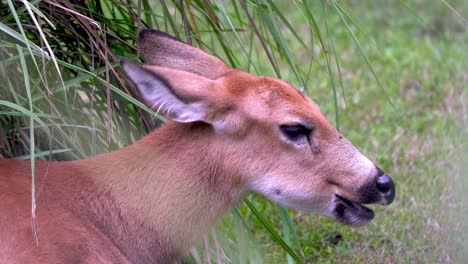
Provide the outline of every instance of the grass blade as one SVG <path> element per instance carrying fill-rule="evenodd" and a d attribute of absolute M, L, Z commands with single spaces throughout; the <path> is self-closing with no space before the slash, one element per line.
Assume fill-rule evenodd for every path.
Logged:
<path fill-rule="evenodd" d="M 294 251 L 284 240 L 276 231 L 275 229 L 266 219 L 255 207 L 247 198 L 243 200 L 252 212 L 267 230 L 271 236 L 293 259 L 297 263 L 303 263 L 302 259 Z"/>
<path fill-rule="evenodd" d="M 35 180 L 35 149 L 34 126 L 34 119 L 33 106 L 31 98 L 31 92 L 29 80 L 29 75 L 28 70 L 24 56 L 22 50 L 19 46 L 17 48 L 21 63 L 25 86 L 28 97 L 29 103 L 29 140 L 30 144 L 29 148 L 30 152 L 31 176 L 31 222 L 33 233 L 35 240 L 38 245 L 38 239 L 35 210 L 36 206 Z"/>
<path fill-rule="evenodd" d="M 285 242 L 289 245 L 292 246 L 294 243 L 294 247 L 300 251 L 302 253 L 301 247 L 297 233 L 290 215 L 289 216 L 288 209 L 282 206 L 277 206 L 282 225 L 282 228 Z M 287 255 L 287 259 L 288 263 L 292 264 L 294 263 L 292 257 L 289 255 Z M 302 262 L 305 262 L 304 258 Z"/>
<path fill-rule="evenodd" d="M 339 15 L 342 21 L 349 33 L 351 37 L 362 57 L 368 66 L 369 69 L 377 82 L 378 85 L 382 90 L 386 97 L 387 101 L 391 106 L 395 112 L 399 112 L 391 100 L 386 91 L 374 69 L 368 58 L 366 53 L 363 49 L 356 37 L 354 33 L 347 22 L 343 14 L 344 11 L 341 8 L 336 2 L 335 0 L 330 1 Z"/>

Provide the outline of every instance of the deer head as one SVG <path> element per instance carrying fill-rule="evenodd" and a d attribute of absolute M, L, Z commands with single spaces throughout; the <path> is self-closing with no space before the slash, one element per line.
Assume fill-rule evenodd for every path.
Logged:
<path fill-rule="evenodd" d="M 373 219 L 374 213 L 362 204 L 378 203 L 386 205 L 394 201 L 395 189 L 392 179 L 366 157 L 333 127 L 313 101 L 286 82 L 275 78 L 253 75 L 229 67 L 220 60 L 165 33 L 153 30 L 142 30 L 137 39 L 147 64 L 138 65 L 122 59 L 123 69 L 138 88 L 147 105 L 173 122 L 185 123 L 202 122 L 211 127 L 212 134 L 211 138 L 223 152 L 223 158 L 219 162 L 226 174 L 218 177 L 231 177 L 233 197 L 248 191 L 255 191 L 278 203 L 292 208 L 314 212 L 350 225 L 362 225 Z"/>

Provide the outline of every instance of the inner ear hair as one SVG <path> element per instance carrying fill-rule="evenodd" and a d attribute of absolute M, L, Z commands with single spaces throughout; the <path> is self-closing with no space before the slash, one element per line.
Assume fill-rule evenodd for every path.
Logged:
<path fill-rule="evenodd" d="M 202 121 L 207 122 L 206 116 L 211 106 L 212 98 L 218 90 L 212 89 L 215 85 L 216 81 L 200 76 L 188 72 L 151 65 L 139 65 L 131 62 L 123 58 L 121 62 L 123 69 L 137 87 L 141 96 L 150 108 L 172 120 L 185 123 L 189 122 Z"/>

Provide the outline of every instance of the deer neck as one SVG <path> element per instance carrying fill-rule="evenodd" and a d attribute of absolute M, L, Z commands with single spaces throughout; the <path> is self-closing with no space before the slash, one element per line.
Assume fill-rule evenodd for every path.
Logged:
<path fill-rule="evenodd" d="M 208 125 L 202 123 L 184 124 L 170 122 L 134 144 L 121 150 L 98 156 L 88 161 L 88 166 L 93 172 L 94 181 L 102 188 L 99 192 L 105 196 L 91 201 L 91 207 L 103 211 L 109 211 L 103 217 L 114 217 L 109 221 L 100 221 L 113 223 L 116 227 L 108 227 L 113 241 L 125 241 L 120 239 L 134 237 L 142 241 L 134 241 L 129 243 L 141 248 L 136 250 L 142 251 L 141 247 L 153 247 L 146 250 L 150 251 L 165 252 L 169 255 L 184 251 L 220 217 L 229 207 L 237 195 L 232 193 L 235 188 L 234 173 L 227 172 L 223 165 L 222 151 L 216 146 L 214 133 Z M 133 259 L 141 259 L 140 255 Z"/>

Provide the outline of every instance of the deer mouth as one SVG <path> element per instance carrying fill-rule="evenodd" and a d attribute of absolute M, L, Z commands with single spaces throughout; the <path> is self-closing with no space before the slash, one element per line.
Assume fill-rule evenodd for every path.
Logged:
<path fill-rule="evenodd" d="M 370 209 L 357 202 L 354 202 L 339 195 L 335 194 L 336 199 L 335 200 L 335 206 L 334 213 L 337 220 L 342 223 L 347 225 L 356 226 L 361 226 L 366 224 L 372 220 L 374 216 L 374 212 Z"/>

